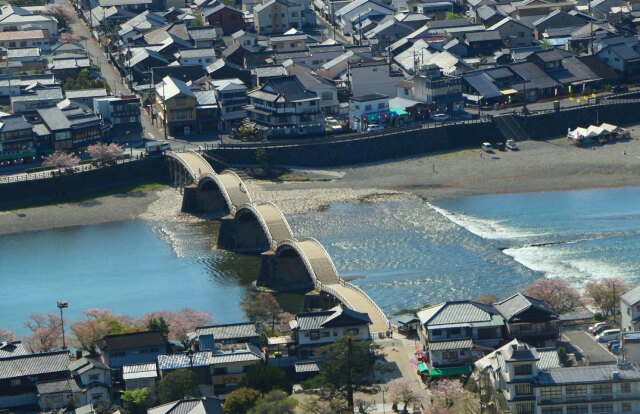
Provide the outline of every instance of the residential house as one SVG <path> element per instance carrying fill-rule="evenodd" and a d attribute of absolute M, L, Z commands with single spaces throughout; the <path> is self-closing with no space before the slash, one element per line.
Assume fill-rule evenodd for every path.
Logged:
<path fill-rule="evenodd" d="M 296 0 L 265 0 L 253 8 L 253 20 L 255 31 L 259 34 L 267 35 L 278 33 L 283 33 L 292 28 L 301 29 L 304 24 L 304 19 L 303 12 L 305 9 L 303 2 Z"/>
<path fill-rule="evenodd" d="M 166 9 L 166 3 L 161 1 L 147 0 L 96 0 L 99 7 L 104 8 L 108 8 L 113 7 L 135 13 L 139 13 L 145 10 L 151 9 L 155 2 L 158 9 Z"/>
<path fill-rule="evenodd" d="M 395 12 L 391 7 L 384 3 L 377 0 L 355 0 L 335 11 L 335 19 L 336 23 L 344 35 L 349 35 L 361 28 L 361 22 L 368 18 L 376 17 L 379 22 L 384 16 L 392 16 Z"/>
<path fill-rule="evenodd" d="M 417 12 L 429 17 L 435 20 L 444 20 L 447 13 L 452 12 L 454 8 L 453 2 L 449 1 L 423 1 L 425 2 L 418 3 L 415 7 Z"/>
<path fill-rule="evenodd" d="M 481 349 L 494 348 L 502 342 L 503 334 L 504 320 L 492 306 L 468 300 L 466 301 L 457 301 L 445 302 L 420 310 L 417 314 L 421 324 L 418 334 L 423 348 L 428 351 L 430 364 L 435 367 L 461 366 L 472 362 L 472 350 L 477 348 Z"/>
<path fill-rule="evenodd" d="M 304 88 L 315 93 L 320 99 L 319 105 L 321 111 L 327 116 L 339 114 L 339 105 L 337 88 L 334 82 L 330 80 L 317 75 L 313 73 L 301 73 L 296 75 L 300 82 L 303 84 Z"/>
<path fill-rule="evenodd" d="M 535 347 L 556 347 L 557 341 L 559 334 L 559 315 L 555 312 L 543 301 L 523 294 L 519 292 L 495 304 L 495 308 L 505 320 L 507 333 L 511 337 Z"/>
<path fill-rule="evenodd" d="M 348 71 L 352 94 L 355 96 L 367 95 L 373 93 L 380 93 L 391 97 L 395 97 L 396 90 L 395 85 L 403 76 L 402 72 L 395 65 L 385 61 L 376 61 L 364 62 L 349 64 Z"/>
<path fill-rule="evenodd" d="M 98 361 L 84 357 L 70 363 L 69 366 L 73 380 L 81 389 L 81 398 L 73 402 L 77 406 L 81 406 L 87 403 L 95 403 L 100 400 L 110 400 L 109 390 L 110 385 L 110 368 Z"/>
<path fill-rule="evenodd" d="M 101 362 L 111 367 L 112 370 L 116 370 L 121 372 L 123 365 L 137 363 L 154 362 L 158 355 L 167 353 L 169 350 L 169 345 L 159 332 L 151 331 L 144 331 L 121 334 L 108 335 L 99 340 L 96 344 L 97 350 L 100 354 Z"/>
<path fill-rule="evenodd" d="M 101 139 L 102 135 L 102 124 L 99 118 L 91 112 L 76 108 L 71 108 L 63 110 L 55 105 L 52 106 L 40 107 L 36 109 L 37 123 L 41 123 L 48 132 L 48 142 L 40 142 L 40 146 L 45 147 L 49 146 L 55 150 L 70 150 L 86 148 L 87 146 L 95 143 Z M 38 149 L 42 151 L 43 147 Z"/>
<path fill-rule="evenodd" d="M 319 105 L 320 99 L 316 93 L 308 90 L 304 86 L 296 76 L 284 76 L 271 79 L 258 89 L 247 94 L 251 103 L 246 108 L 248 118 L 256 124 L 256 128 L 263 132 L 268 137 L 280 137 L 296 135 L 311 135 L 324 133 L 324 118 Z"/>
<path fill-rule="evenodd" d="M 501 34 L 497 31 L 492 31 L 488 30 L 486 31 L 465 33 L 465 42 L 468 46 L 467 51 L 468 56 L 491 56 L 496 51 L 501 49 L 503 45 Z"/>
<path fill-rule="evenodd" d="M 219 130 L 224 131 L 228 130 L 231 126 L 238 123 L 247 116 L 245 108 L 248 102 L 247 93 L 247 88 L 244 82 L 236 77 L 232 79 L 223 79 L 213 80 L 209 83 L 215 92 L 220 113 Z"/>
<path fill-rule="evenodd" d="M 29 30 L 5 31 L 0 32 L 0 47 L 11 48 L 31 48 L 35 47 L 39 48 L 43 51 L 47 51 L 50 49 L 51 39 L 48 31 L 40 29 L 33 29 Z"/>
<path fill-rule="evenodd" d="M 520 47 L 531 46 L 533 41 L 533 30 L 525 24 L 511 17 L 505 17 L 505 18 L 487 29 L 486 30 L 498 32 L 506 47 Z"/>
<path fill-rule="evenodd" d="M 95 114 L 101 116 L 106 125 L 109 135 L 119 138 L 129 139 L 139 135 L 142 131 L 140 99 L 134 95 L 124 95 L 120 97 L 107 97 L 94 99 L 92 107 Z"/>
<path fill-rule="evenodd" d="M 231 38 L 232 37 L 234 44 L 238 45 L 247 50 L 255 52 L 261 49 L 258 43 L 259 35 L 256 33 L 241 30 L 232 34 Z"/>
<path fill-rule="evenodd" d="M 67 90 L 65 93 L 66 98 L 75 103 L 80 104 L 88 108 L 92 108 L 94 99 L 104 98 L 108 96 L 107 92 L 105 88 L 93 88 L 91 89 Z"/>
<path fill-rule="evenodd" d="M 24 8 L 8 4 L 0 7 L 0 32 L 10 32 L 31 30 L 38 29 L 45 31 L 51 39 L 57 39 L 58 35 L 58 21 L 53 17 L 39 14 L 35 14 Z"/>
<path fill-rule="evenodd" d="M 477 24 L 481 24 L 487 27 L 492 26 L 502 20 L 506 16 L 497 10 L 493 7 L 488 5 L 483 5 L 475 10 L 475 21 Z"/>
<path fill-rule="evenodd" d="M 497 351 L 476 362 L 478 369 L 489 374 L 489 378 L 493 388 L 502 394 L 510 412 L 517 413 L 553 414 L 559 413 L 640 413 L 640 373 L 635 365 L 627 364 L 597 365 L 569 367 L 560 367 L 556 350 L 552 348 L 535 348 L 519 342 L 513 341 Z"/>
<path fill-rule="evenodd" d="M 635 332 L 636 331 L 640 331 L 640 285 L 639 285 L 622 294 L 620 298 L 621 318 L 621 328 L 625 331 Z"/>
<path fill-rule="evenodd" d="M 202 8 L 202 15 L 205 21 L 207 21 L 210 26 L 219 27 L 221 28 L 224 35 L 228 36 L 240 30 L 243 30 L 246 26 L 245 20 L 243 12 L 237 9 L 221 3 L 219 3 L 209 7 Z"/>
<path fill-rule="evenodd" d="M 128 391 L 134 390 L 142 388 L 147 388 L 149 391 L 148 400 L 155 401 L 156 389 L 158 385 L 158 376 L 157 365 L 154 361 L 149 363 L 131 364 L 127 364 L 122 366 L 123 374 L 123 379 L 125 383 L 125 389 Z"/>
<path fill-rule="evenodd" d="M 215 91 L 213 90 L 198 90 L 193 92 L 196 99 L 196 108 L 197 128 L 198 134 L 205 134 L 217 131 L 220 114 Z"/>
<path fill-rule="evenodd" d="M 200 351 L 189 354 L 173 354 L 159 355 L 157 359 L 161 376 L 177 369 L 189 368 L 195 374 L 201 391 L 205 395 L 224 395 L 234 390 L 250 367 L 263 361 L 261 350 L 253 344 L 242 344 L 219 345 L 214 351 Z"/>
<path fill-rule="evenodd" d="M 196 48 L 212 48 L 219 43 L 222 37 L 222 33 L 219 33 L 220 29 L 214 27 L 208 26 L 204 26 L 200 27 L 189 27 L 188 32 L 190 39 L 194 44 Z"/>
<path fill-rule="evenodd" d="M 194 94 L 184 82 L 167 76 L 159 83 L 155 85 L 156 99 L 154 103 L 155 110 L 161 122 L 168 130 L 170 135 L 189 135 L 197 130 L 197 119 L 196 106 L 197 102 Z"/>
<path fill-rule="evenodd" d="M 46 68 L 54 74 L 56 78 L 62 81 L 66 80 L 68 78 L 76 78 L 82 69 L 90 69 L 91 65 L 90 59 L 86 57 L 79 57 L 59 58 L 53 57 Z"/>
<path fill-rule="evenodd" d="M 194 48 L 192 49 L 185 49 L 181 50 L 175 54 L 175 56 L 180 64 L 181 65 L 201 65 L 204 69 L 216 61 L 216 54 L 214 48 Z"/>
<path fill-rule="evenodd" d="M 628 82 L 640 79 L 640 43 L 635 37 L 632 42 L 624 42 L 608 45 L 604 47 L 596 53 L 596 56 L 622 76 L 624 80 Z"/>
<path fill-rule="evenodd" d="M 283 51 L 291 51 L 304 50 L 306 46 L 307 35 L 303 33 L 297 33 L 289 34 L 288 32 L 281 35 L 273 35 L 268 37 L 267 43 L 269 49 L 280 52 Z"/>
<path fill-rule="evenodd" d="M 343 337 L 348 336 L 356 340 L 370 340 L 371 336 L 369 328 L 371 321 L 368 314 L 352 310 L 341 304 L 326 311 L 308 312 L 298 313 L 295 319 L 290 322 L 297 345 L 298 359 L 303 360 L 314 359 L 318 357 L 316 353 L 318 347 L 332 343 Z"/>
<path fill-rule="evenodd" d="M 240 67 L 234 64 L 221 59 L 219 59 L 213 64 L 207 67 L 206 71 L 209 77 L 213 80 L 238 79 L 246 85 L 251 85 L 252 79 L 251 72 Z"/>
<path fill-rule="evenodd" d="M 224 414 L 220 400 L 212 398 L 184 398 L 184 399 L 172 402 L 148 409 L 146 414 Z"/>
<path fill-rule="evenodd" d="M 366 131 L 368 124 L 385 124 L 389 119 L 389 96 L 379 93 L 367 94 L 369 95 L 354 96 L 349 98 L 349 119 L 351 131 Z"/>
<path fill-rule="evenodd" d="M 361 45 L 366 44 L 372 45 L 372 48 L 377 51 L 383 51 L 387 50 L 388 46 L 412 33 L 415 29 L 413 27 L 398 21 L 393 18 L 391 18 L 386 21 L 381 23 L 370 30 L 361 35 L 357 34 L 353 36 L 357 44 Z"/>
<path fill-rule="evenodd" d="M 11 357 L 15 356 L 26 355 L 30 353 L 21 341 L 2 341 L 0 344 L 0 359 Z"/>
<path fill-rule="evenodd" d="M 0 117 L 0 160 L 26 159 L 35 157 L 36 153 L 33 137 L 32 125 L 21 115 L 12 115 Z M 9 355 L 13 355 L 13 351 L 24 349 L 22 342 L 12 343 L 2 342 L 0 345 L 0 359 L 3 354 L 3 348 L 7 352 L 12 349 Z"/>
<path fill-rule="evenodd" d="M 157 67 L 162 67 L 168 65 L 170 62 L 157 52 L 153 50 L 145 48 L 132 49 L 132 54 L 130 58 L 124 62 L 124 67 L 131 71 L 131 80 L 135 83 L 144 83 L 150 81 L 150 69 Z"/>
<path fill-rule="evenodd" d="M 231 324 L 223 324 L 203 326 L 198 326 L 193 334 L 196 341 L 198 350 L 205 351 L 212 351 L 221 346 L 235 344 L 248 343 L 256 346 L 260 346 L 260 335 L 256 329 L 255 323 L 233 323 Z"/>
<path fill-rule="evenodd" d="M 65 98 L 62 89 L 58 86 L 45 86 L 40 84 L 36 84 L 31 87 L 25 88 L 19 96 L 12 96 L 10 99 L 12 111 L 14 114 L 32 112 L 37 108 L 44 106 L 53 105 Z"/>
<path fill-rule="evenodd" d="M 67 351 L 59 351 L 34 354 L 19 355 L 0 358 L 0 408 L 7 409 L 18 407 L 36 407 L 38 391 L 36 384 L 40 382 L 66 379 L 70 377 L 69 366 L 69 355 Z"/>
<path fill-rule="evenodd" d="M 534 37 L 539 40 L 543 40 L 543 33 L 549 29 L 555 28 L 576 27 L 581 27 L 585 24 L 585 20 L 580 17 L 573 15 L 561 10 L 556 10 L 547 15 L 537 20 L 532 24 Z"/>

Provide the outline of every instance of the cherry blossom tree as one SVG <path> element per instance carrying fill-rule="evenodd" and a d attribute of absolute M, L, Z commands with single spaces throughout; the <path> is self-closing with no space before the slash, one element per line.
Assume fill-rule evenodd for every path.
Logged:
<path fill-rule="evenodd" d="M 42 14 L 48 16 L 55 17 L 58 21 L 58 23 L 64 27 L 66 27 L 73 23 L 77 21 L 77 15 L 73 8 L 67 5 L 59 3 L 52 4 L 47 4 L 43 9 Z"/>
<path fill-rule="evenodd" d="M 397 378 L 390 383 L 389 390 L 389 394 L 393 402 L 398 403 L 402 403 L 404 408 L 404 412 L 408 412 L 408 406 L 422 403 L 423 397 L 417 387 L 413 385 L 406 378 Z"/>
<path fill-rule="evenodd" d="M 559 278 L 545 278 L 544 277 L 536 280 L 524 289 L 525 294 L 543 301 L 549 305 L 556 313 L 561 314 L 571 312 L 583 306 L 585 306 L 580 294 L 577 290 L 570 286 L 567 281 Z"/>
<path fill-rule="evenodd" d="M 177 311 L 158 311 L 148 313 L 142 316 L 138 322 L 138 326 L 143 328 L 148 326 L 150 320 L 159 320 L 162 318 L 169 326 L 169 338 L 178 341 L 186 349 L 190 348 L 193 343 L 193 338 L 189 337 L 189 333 L 194 331 L 196 327 L 211 324 L 214 322 L 213 318 L 210 312 L 206 311 L 200 311 L 185 307 Z"/>
<path fill-rule="evenodd" d="M 69 168 L 79 165 L 80 159 L 73 154 L 69 154 L 63 151 L 57 151 L 44 158 L 43 165 L 48 167 L 65 168 Z"/>
<path fill-rule="evenodd" d="M 275 298 L 271 293 L 265 292 L 248 292 L 246 298 L 241 302 L 241 306 L 248 319 L 257 325 L 263 325 L 268 322 L 271 324 L 271 328 L 273 331 L 276 320 L 283 311 Z"/>
<path fill-rule="evenodd" d="M 32 352 L 48 352 L 60 348 L 62 344 L 62 329 L 60 316 L 55 313 L 40 314 L 36 313 L 32 313 L 29 318 L 24 324 L 33 334 L 26 338 L 26 343 Z"/>
<path fill-rule="evenodd" d="M 137 330 L 136 323 L 134 319 L 124 315 L 114 315 L 110 309 L 104 309 L 93 308 L 84 311 L 85 319 L 74 322 L 70 325 L 70 329 L 73 335 L 75 342 L 75 346 L 84 350 L 93 351 L 98 340 L 107 335 L 116 334 Z"/>
<path fill-rule="evenodd" d="M 498 302 L 498 297 L 494 294 L 482 294 L 484 295 L 480 295 L 474 299 L 477 302 L 485 304 L 492 305 L 497 302 Z"/>
<path fill-rule="evenodd" d="M 458 379 L 440 379 L 432 390 L 432 394 L 433 396 L 431 404 L 430 414 L 444 414 L 456 403 L 462 398 L 464 392 L 462 384 Z"/>
<path fill-rule="evenodd" d="M 14 333 L 9 329 L 4 328 L 0 328 L 0 342 L 9 341 L 13 341 L 16 339 Z"/>
<path fill-rule="evenodd" d="M 614 315 L 619 312 L 620 296 L 631 288 L 629 285 L 621 279 L 617 277 L 610 277 L 597 280 L 588 283 L 585 287 L 585 293 L 588 303 L 599 309 L 604 316 L 609 316 Z"/>
<path fill-rule="evenodd" d="M 88 146 L 87 150 L 92 158 L 102 164 L 112 164 L 116 159 L 122 155 L 123 151 L 122 147 L 114 143 L 108 144 L 100 143 Z"/>

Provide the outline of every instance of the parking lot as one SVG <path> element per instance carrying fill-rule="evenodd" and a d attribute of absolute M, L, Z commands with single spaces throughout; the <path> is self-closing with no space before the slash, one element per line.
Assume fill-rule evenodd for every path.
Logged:
<path fill-rule="evenodd" d="M 580 364 L 583 359 L 585 364 L 594 365 L 612 364 L 616 362 L 616 356 L 606 349 L 606 343 L 602 344 L 597 342 L 590 334 L 586 332 L 587 326 L 577 326 L 565 327 L 561 329 L 561 344 L 567 349 L 568 353 L 573 353 Z"/>

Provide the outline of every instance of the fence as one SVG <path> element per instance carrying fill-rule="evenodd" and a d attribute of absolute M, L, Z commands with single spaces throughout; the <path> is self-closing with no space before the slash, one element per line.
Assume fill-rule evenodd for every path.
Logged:
<path fill-rule="evenodd" d="M 46 179 L 62 175 L 88 171 L 100 168 L 105 168 L 105 166 L 98 167 L 92 164 L 86 164 L 64 169 L 60 168 L 32 173 L 26 173 L 0 177 L 0 184 L 29 181 L 33 180 Z M 116 164 L 121 164 L 132 161 L 136 161 L 136 159 L 128 157 L 116 160 Z"/>

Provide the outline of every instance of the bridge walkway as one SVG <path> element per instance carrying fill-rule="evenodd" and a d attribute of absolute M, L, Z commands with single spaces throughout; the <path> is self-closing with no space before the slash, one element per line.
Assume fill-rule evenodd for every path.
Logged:
<path fill-rule="evenodd" d="M 182 164 L 186 166 L 195 182 L 203 175 L 207 173 L 212 174 L 216 174 L 213 168 L 203 157 L 198 154 L 194 152 L 187 151 L 185 152 L 171 152 L 169 155 L 180 160 L 181 160 Z"/>
<path fill-rule="evenodd" d="M 367 313 L 372 321 L 370 328 L 372 335 L 377 336 L 376 334 L 389 331 L 389 322 L 380 309 L 371 298 L 358 288 L 348 283 L 338 284 L 322 285 L 321 289 L 335 296 L 348 307 L 358 312 Z"/>

